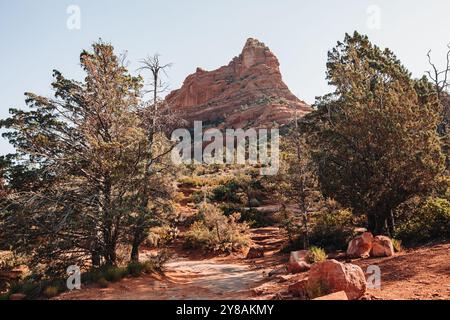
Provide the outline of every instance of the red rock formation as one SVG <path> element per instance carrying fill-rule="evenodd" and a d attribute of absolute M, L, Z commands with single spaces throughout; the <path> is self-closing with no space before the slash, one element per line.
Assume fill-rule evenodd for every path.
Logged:
<path fill-rule="evenodd" d="M 310 106 L 293 95 L 284 83 L 280 72 L 278 59 L 265 45 L 257 40 L 251 38 L 247 41 L 241 54 L 233 59 L 229 64 L 213 71 L 208 71 L 198 68 L 195 74 L 189 75 L 181 88 L 170 93 L 166 98 L 166 102 L 184 118 L 190 123 L 197 120 L 203 121 L 205 126 L 242 128 L 247 127 L 270 127 L 285 124 L 297 117 L 300 118 L 311 110 Z"/>

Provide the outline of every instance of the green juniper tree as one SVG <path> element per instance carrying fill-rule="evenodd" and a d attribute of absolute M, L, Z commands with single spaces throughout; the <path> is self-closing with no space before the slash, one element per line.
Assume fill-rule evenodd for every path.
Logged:
<path fill-rule="evenodd" d="M 4 135 L 17 150 L 13 163 L 9 168 L 11 193 L 7 210 L 2 219 L 7 235 L 7 241 L 14 244 L 15 250 L 31 256 L 33 266 L 45 265 L 50 273 L 65 269 L 69 264 L 85 265 L 87 257 L 91 266 L 103 264 L 115 265 L 116 261 L 116 246 L 123 235 L 126 213 L 132 209 L 126 199 L 130 189 L 128 182 L 144 159 L 143 152 L 146 145 L 145 133 L 139 125 L 140 119 L 136 109 L 140 102 L 141 78 L 131 76 L 124 66 L 123 57 L 116 56 L 111 45 L 100 42 L 94 44 L 91 52 L 83 51 L 79 59 L 87 77 L 81 82 L 67 79 L 59 72 L 54 70 L 54 98 L 49 98 L 26 92 L 27 111 L 10 109 L 11 117 L 0 122 L 8 131 Z"/>
<path fill-rule="evenodd" d="M 313 150 L 312 154 L 318 169 L 319 180 L 324 195 L 335 199 L 345 206 L 353 208 L 355 213 L 363 213 L 367 215 L 369 229 L 377 234 L 393 231 L 394 225 L 392 210 L 414 195 L 423 193 L 432 188 L 436 180 L 443 170 L 444 159 L 436 132 L 440 119 L 440 104 L 431 84 L 424 79 L 413 80 L 410 74 L 391 51 L 381 49 L 371 43 L 368 38 L 355 32 L 353 36 L 348 35 L 328 54 L 327 77 L 329 84 L 335 87 L 335 92 L 318 99 L 316 106 L 317 110 L 309 115 L 305 119 L 309 142 Z"/>

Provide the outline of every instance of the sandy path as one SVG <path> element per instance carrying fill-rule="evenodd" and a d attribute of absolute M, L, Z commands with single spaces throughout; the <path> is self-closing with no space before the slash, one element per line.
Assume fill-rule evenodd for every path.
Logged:
<path fill-rule="evenodd" d="M 179 250 L 175 254 L 174 258 L 166 265 L 164 275 L 156 276 L 143 276 L 136 278 L 128 277 L 117 283 L 112 283 L 106 288 L 88 287 L 81 290 L 62 294 L 56 299 L 71 299 L 126 300 L 183 300 L 187 299 L 222 300 L 251 299 L 258 298 L 252 291 L 268 280 L 267 273 L 271 271 L 274 265 L 278 265 L 283 257 L 274 256 L 282 246 L 282 241 L 276 237 L 281 237 L 279 228 L 263 228 L 252 230 L 252 235 L 255 243 L 267 249 L 267 254 L 265 258 L 250 260 L 246 260 L 243 255 L 207 258 L 203 259 L 193 257 Z"/>
<path fill-rule="evenodd" d="M 167 265 L 167 270 L 164 276 L 144 276 L 137 278 L 129 277 L 104 289 L 92 287 L 79 291 L 61 295 L 59 299 L 66 299 L 135 300 L 153 300 L 216 299 L 226 300 L 241 299 L 247 299 L 252 295 L 251 288 L 258 285 L 263 278 L 262 270 L 253 270 L 247 265 L 236 264 L 216 263 L 210 260 L 206 261 L 188 261 L 180 260 L 172 262 Z"/>
<path fill-rule="evenodd" d="M 183 300 L 197 299 L 214 300 L 259 299 L 269 299 L 279 294 L 289 300 L 287 289 L 288 283 L 281 283 L 274 277 L 270 278 L 266 275 L 272 270 L 284 265 L 287 256 L 278 254 L 276 249 L 281 243 L 276 237 L 277 230 L 272 228 L 252 230 L 254 240 L 257 244 L 265 247 L 269 253 L 263 258 L 252 260 L 246 260 L 241 256 L 215 257 L 203 258 L 181 252 L 169 263 L 163 276 L 144 276 L 137 278 L 129 277 L 104 289 L 96 287 L 86 288 L 82 290 L 61 295 L 56 299 L 87 299 L 148 300 L 166 300 L 170 299 Z M 439 244 L 405 251 L 389 258 L 376 258 L 355 260 L 351 262 L 358 265 L 365 271 L 369 265 L 379 265 L 381 272 L 381 290 L 369 290 L 370 294 L 378 298 L 389 300 L 406 299 L 406 300 L 419 299 L 450 300 L 450 244 Z"/>

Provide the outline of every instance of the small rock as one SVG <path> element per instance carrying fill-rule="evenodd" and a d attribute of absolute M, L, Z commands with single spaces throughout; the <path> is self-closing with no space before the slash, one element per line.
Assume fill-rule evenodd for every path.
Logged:
<path fill-rule="evenodd" d="M 378 297 L 373 295 L 366 292 L 359 300 L 382 300 L 382 299 Z"/>
<path fill-rule="evenodd" d="M 254 288 L 253 288 L 252 292 L 253 290 L 254 295 L 259 296 L 264 295 L 270 292 L 270 285 L 268 284 L 264 284 L 258 287 Z"/>
<path fill-rule="evenodd" d="M 264 257 L 264 252 L 263 248 L 257 247 L 251 247 L 248 253 L 247 254 L 246 259 L 253 259 L 260 258 Z"/>
<path fill-rule="evenodd" d="M 289 273 L 300 273 L 305 272 L 309 270 L 311 266 L 307 263 L 306 259 L 308 254 L 308 250 L 299 250 L 301 251 L 297 251 L 291 252 L 290 257 L 288 264 L 287 269 Z"/>
<path fill-rule="evenodd" d="M 293 277 L 295 277 L 295 275 L 280 275 L 276 278 L 278 281 L 278 283 L 284 283 L 288 281 Z"/>
<path fill-rule="evenodd" d="M 269 272 L 268 276 L 271 277 L 277 275 L 281 275 L 286 273 L 287 272 L 287 268 L 285 267 L 280 267 L 282 268 L 278 268 L 273 270 Z"/>

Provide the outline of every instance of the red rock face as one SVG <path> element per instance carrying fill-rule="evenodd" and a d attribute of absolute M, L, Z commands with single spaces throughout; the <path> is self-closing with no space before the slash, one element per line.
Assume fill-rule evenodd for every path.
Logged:
<path fill-rule="evenodd" d="M 213 71 L 206 71 L 198 68 L 195 74 L 189 75 L 181 88 L 170 93 L 166 98 L 166 102 L 185 119 L 191 124 L 195 121 L 203 121 L 205 126 L 235 128 L 258 127 L 270 127 L 282 125 L 302 116 L 311 111 L 311 107 L 292 94 L 282 80 L 278 60 L 272 52 L 262 43 L 257 40 L 249 38 L 247 41 L 241 54 L 233 59 L 229 64 Z"/>

